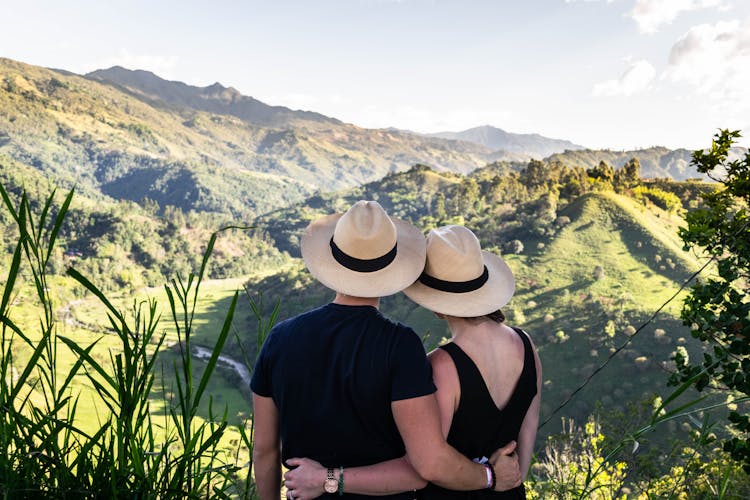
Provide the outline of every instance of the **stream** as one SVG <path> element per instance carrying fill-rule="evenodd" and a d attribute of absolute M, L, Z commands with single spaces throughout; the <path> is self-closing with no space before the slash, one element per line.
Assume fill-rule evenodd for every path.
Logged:
<path fill-rule="evenodd" d="M 242 379 L 244 387 L 249 387 L 251 379 L 250 371 L 248 369 L 244 364 L 224 355 L 220 355 L 218 358 L 218 364 L 221 364 L 234 370 Z M 204 347 L 196 346 L 192 346 L 193 356 L 199 359 L 207 361 L 211 358 L 212 351 Z"/>

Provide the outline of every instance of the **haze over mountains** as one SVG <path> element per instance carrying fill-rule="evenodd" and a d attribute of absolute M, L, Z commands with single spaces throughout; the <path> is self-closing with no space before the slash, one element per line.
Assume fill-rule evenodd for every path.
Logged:
<path fill-rule="evenodd" d="M 393 129 L 366 129 L 317 113 L 269 105 L 218 83 L 202 88 L 165 80 L 152 73 L 115 67 L 82 76 L 0 58 L 0 154 L 32 167 L 64 186 L 78 184 L 79 189 L 117 199 L 156 201 L 161 206 L 171 205 L 186 209 L 238 214 L 260 214 L 303 200 L 316 191 L 328 191 L 360 185 L 423 163 L 436 170 L 465 174 L 495 161 L 509 162 L 512 169 L 521 171 L 529 159 L 551 157 L 571 165 L 594 166 L 603 158 L 617 167 L 635 155 L 641 159 L 643 177 L 668 176 L 678 179 L 697 176 L 689 166 L 689 150 L 654 149 L 628 152 L 590 151 L 568 141 L 543 137 L 537 134 L 514 134 L 487 125 L 461 132 L 424 135 Z"/>

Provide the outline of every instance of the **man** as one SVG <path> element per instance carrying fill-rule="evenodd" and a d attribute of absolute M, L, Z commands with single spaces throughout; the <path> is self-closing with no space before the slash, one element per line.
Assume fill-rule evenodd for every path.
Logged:
<path fill-rule="evenodd" d="M 293 457 L 310 457 L 328 468 L 323 487 L 329 496 L 345 493 L 349 499 L 365 494 L 407 499 L 412 495 L 403 492 L 423 487 L 426 480 L 450 489 L 471 490 L 493 487 L 501 491 L 521 483 L 517 458 L 496 453 L 488 466 L 474 463 L 446 444 L 442 434 L 431 371 L 419 338 L 412 329 L 389 320 L 378 312 L 379 297 L 394 294 L 412 284 L 424 269 L 426 241 L 420 231 L 404 221 L 389 218 L 378 202 L 359 201 L 344 214 L 331 215 L 310 223 L 301 241 L 302 255 L 309 270 L 321 283 L 337 292 L 333 302 L 278 324 L 270 334 L 260 353 L 251 384 L 254 403 L 254 458 L 255 476 L 261 500 L 280 498 L 281 462 Z M 394 473 L 379 491 L 357 490 L 357 470 L 346 472 L 348 468 L 383 462 Z M 407 459 L 415 469 L 390 466 Z M 286 497 L 296 499 L 294 490 L 289 490 Z"/>

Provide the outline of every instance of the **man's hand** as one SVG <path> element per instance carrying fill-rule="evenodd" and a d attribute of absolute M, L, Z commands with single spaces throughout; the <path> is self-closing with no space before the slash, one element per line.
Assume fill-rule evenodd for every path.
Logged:
<path fill-rule="evenodd" d="M 505 491 L 516 487 L 520 485 L 522 481 L 516 448 L 516 441 L 511 441 L 503 447 L 495 451 L 491 456 L 489 461 L 495 469 L 496 479 L 495 491 Z"/>
<path fill-rule="evenodd" d="M 317 498 L 324 494 L 323 485 L 327 475 L 327 469 L 317 462 L 313 460 L 305 458 L 291 458 L 285 462 L 294 468 L 284 474 L 285 484 L 288 490 L 287 499 L 290 499 L 290 492 L 293 496 L 293 500 L 308 500 Z"/>

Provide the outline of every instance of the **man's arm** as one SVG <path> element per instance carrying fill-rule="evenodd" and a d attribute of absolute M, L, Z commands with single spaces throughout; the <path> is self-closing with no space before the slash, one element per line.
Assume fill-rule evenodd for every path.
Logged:
<path fill-rule="evenodd" d="M 347 468 L 344 471 L 344 478 L 343 485 L 345 493 L 350 493 L 374 496 L 385 495 L 420 489 L 426 485 L 426 481 L 419 476 L 405 457 L 367 466 Z M 284 476 L 286 485 L 289 490 L 293 490 L 295 499 L 305 500 L 319 497 L 324 493 L 323 484 L 327 476 L 327 469 L 317 462 L 307 458 L 293 458 L 286 461 L 287 465 L 297 467 L 288 471 Z M 338 480 L 339 469 L 335 469 L 334 476 Z"/>
<path fill-rule="evenodd" d="M 278 410 L 272 398 L 263 396 L 253 393 L 254 413 L 253 460 L 256 483 L 261 500 L 280 500 L 281 474 L 281 464 Z"/>
<path fill-rule="evenodd" d="M 407 450 L 407 458 L 420 476 L 433 483 L 449 489 L 465 491 L 484 489 L 487 485 L 486 468 L 482 465 L 474 463 L 446 443 L 442 433 L 437 402 L 434 393 L 430 395 L 395 401 L 391 403 L 394 418 Z"/>

